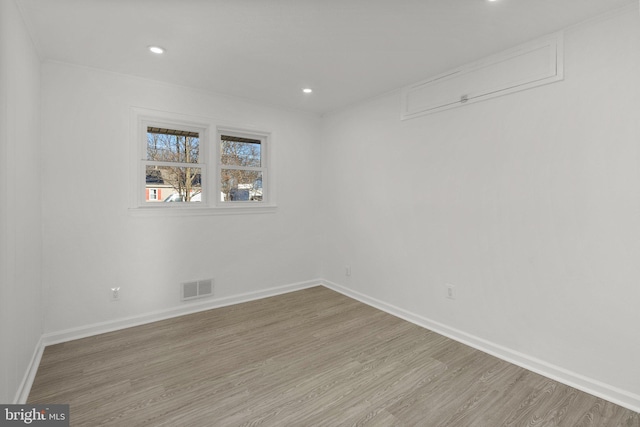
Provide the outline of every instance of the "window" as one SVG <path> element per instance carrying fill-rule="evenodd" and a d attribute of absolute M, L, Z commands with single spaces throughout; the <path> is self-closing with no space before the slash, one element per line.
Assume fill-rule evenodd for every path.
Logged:
<path fill-rule="evenodd" d="M 265 186 L 267 170 L 266 165 L 266 153 L 267 135 L 251 134 L 219 130 L 219 171 L 220 203 L 225 204 L 237 204 L 242 203 L 247 204 L 264 202 L 267 196 Z"/>
<path fill-rule="evenodd" d="M 163 201 L 167 202 L 192 203 L 201 202 L 203 166 L 201 162 L 200 141 L 200 132 L 183 128 L 171 127 L 162 127 L 146 124 L 146 159 L 143 163 L 145 168 L 145 185 L 149 193 L 148 203 L 158 200 L 158 189 L 167 196 Z"/>
<path fill-rule="evenodd" d="M 135 183 L 132 193 L 133 212 L 154 212 L 158 213 L 172 211 L 176 216 L 188 212 L 198 214 L 271 212 L 275 207 L 270 185 L 269 162 L 270 134 L 233 128 L 218 127 L 215 138 L 208 139 L 213 124 L 193 122 L 191 117 L 134 108 L 135 132 L 132 136 L 138 142 L 132 146 Z"/>

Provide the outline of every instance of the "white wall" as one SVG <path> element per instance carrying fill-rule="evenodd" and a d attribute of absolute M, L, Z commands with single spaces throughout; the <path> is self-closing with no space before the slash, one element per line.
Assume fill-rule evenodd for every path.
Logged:
<path fill-rule="evenodd" d="M 565 40 L 565 81 L 411 120 L 400 122 L 400 92 L 395 92 L 327 116 L 323 123 L 322 173 L 324 217 L 324 277 L 330 282 L 471 336 L 576 374 L 573 378 L 584 376 L 592 385 L 600 381 L 627 394 L 629 403 L 640 396 L 640 306 L 640 162 L 640 28 L 637 8 L 568 30 Z M 446 299 L 444 284 L 456 285 L 457 300 Z M 345 277 L 345 265 L 352 267 L 352 276 Z"/>
<path fill-rule="evenodd" d="M 0 309 L 0 403 L 13 403 L 35 351 L 42 332 L 41 264 L 41 220 L 39 147 L 40 107 L 40 65 L 37 55 L 17 9 L 13 1 L 0 1 L 0 190 Z"/>
<path fill-rule="evenodd" d="M 221 298 L 319 278 L 318 247 L 319 117 L 313 114 L 285 111 L 237 99 L 127 76 L 56 63 L 44 63 L 43 68 L 43 189 L 44 289 L 47 306 L 45 332 L 52 333 L 188 305 L 179 301 L 179 282 L 214 277 L 216 298 Z M 240 215 L 149 217 L 132 215 L 129 211 L 130 172 L 130 124 L 132 106 L 208 118 L 215 123 L 272 132 L 274 167 L 277 174 L 277 209 L 275 213 Z M 109 288 L 121 286 L 122 301 L 111 303 Z"/>
<path fill-rule="evenodd" d="M 190 89 L 58 63 L 40 65 L 13 2 L 0 2 L 0 179 L 3 201 L 0 205 L 0 343 L 0 376 L 0 402 L 12 401 L 42 333 L 54 333 L 180 306 L 178 282 L 214 276 L 217 297 L 233 296 L 320 277 L 451 328 L 632 394 L 640 396 L 640 343 L 637 337 L 640 266 L 639 138 L 640 134 L 640 42 L 637 9 L 567 32 L 564 82 L 403 122 L 399 121 L 399 91 L 321 118 Z M 212 118 L 216 122 L 274 132 L 278 211 L 270 214 L 181 217 L 142 217 L 129 214 L 130 106 Z M 122 286 L 122 301 L 109 302 L 109 287 Z M 444 283 L 456 285 L 457 300 L 444 299 Z M 344 277 L 344 266 L 352 266 L 352 277 Z"/>

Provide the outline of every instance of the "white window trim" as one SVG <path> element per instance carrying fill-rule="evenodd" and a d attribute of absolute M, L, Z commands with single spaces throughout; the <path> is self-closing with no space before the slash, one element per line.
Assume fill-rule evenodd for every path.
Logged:
<path fill-rule="evenodd" d="M 270 132 L 257 131 L 249 127 L 233 127 L 215 124 L 212 120 L 206 118 L 137 107 L 132 107 L 130 133 L 130 156 L 131 160 L 129 186 L 130 199 L 128 213 L 134 216 L 185 216 L 276 213 L 275 195 L 272 162 L 273 150 Z M 149 125 L 196 131 L 200 133 L 200 155 L 201 163 L 196 164 L 202 168 L 202 201 L 198 203 L 146 203 L 145 186 L 146 172 L 145 168 L 146 154 L 146 130 Z M 220 131 L 262 140 L 265 145 L 263 166 L 266 171 L 263 175 L 263 202 L 220 202 L 220 144 L 219 139 Z M 210 132 L 213 128 L 217 132 Z"/>

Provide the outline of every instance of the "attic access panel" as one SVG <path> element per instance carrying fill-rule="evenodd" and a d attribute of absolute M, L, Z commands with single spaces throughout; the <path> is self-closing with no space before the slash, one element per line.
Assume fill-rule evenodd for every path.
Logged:
<path fill-rule="evenodd" d="M 404 88 L 402 92 L 402 104 L 401 119 L 404 120 L 456 107 L 563 80 L 563 33 L 557 33 L 458 68 Z"/>

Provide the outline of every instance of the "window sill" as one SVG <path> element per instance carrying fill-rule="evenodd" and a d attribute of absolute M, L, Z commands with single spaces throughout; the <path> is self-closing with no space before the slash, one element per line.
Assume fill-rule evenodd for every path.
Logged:
<path fill-rule="evenodd" d="M 128 208 L 129 215 L 136 217 L 168 217 L 191 216 L 231 215 L 258 214 L 268 214 L 277 212 L 277 205 L 254 206 L 239 206 L 196 207 L 148 207 L 144 206 L 135 208 Z"/>

